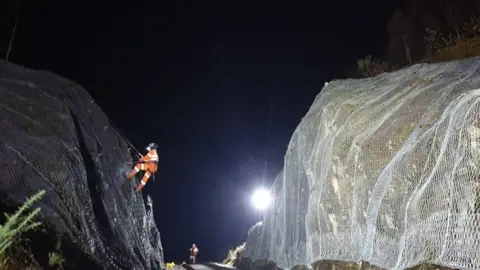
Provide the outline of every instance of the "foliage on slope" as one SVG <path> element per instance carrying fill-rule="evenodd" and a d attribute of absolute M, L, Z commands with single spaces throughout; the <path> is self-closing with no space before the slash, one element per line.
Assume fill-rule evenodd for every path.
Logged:
<path fill-rule="evenodd" d="M 26 200 L 25 203 L 14 212 L 12 208 L 6 209 L 4 205 L 12 205 L 12 202 L 6 201 L 2 198 L 2 211 L 15 213 L 13 215 L 5 214 L 3 225 L 0 225 L 0 269 L 5 270 L 28 269 L 75 269 L 85 267 L 91 269 L 96 269 L 100 266 L 94 264 L 84 253 L 84 257 L 80 256 L 81 251 L 75 249 L 73 244 L 60 235 L 55 234 L 52 228 L 38 220 L 41 210 L 39 206 L 31 210 L 32 207 L 45 196 L 45 191 L 40 191 Z M 68 254 L 68 259 L 64 256 Z"/>
<path fill-rule="evenodd" d="M 236 248 L 229 250 L 229 251 L 226 258 L 224 259 L 222 263 L 224 264 L 231 265 L 235 265 L 240 256 L 241 252 L 244 250 L 246 242 L 241 245 L 236 247 Z"/>
<path fill-rule="evenodd" d="M 2 225 L 0 225 L 0 269 L 26 269 L 39 267 L 35 260 L 31 255 L 31 253 L 20 245 L 20 236 L 26 232 L 33 230 L 40 226 L 42 224 L 35 220 L 40 211 L 39 207 L 30 212 L 28 211 L 30 207 L 44 196 L 45 191 L 41 191 L 31 197 L 12 215 L 5 214 L 6 222 Z"/>
<path fill-rule="evenodd" d="M 409 1 L 405 8 L 396 10 L 389 21 L 386 28 L 389 40 L 384 52 L 376 56 L 369 55 L 357 61 L 358 71 L 356 75 L 367 77 L 375 76 L 384 72 L 391 72 L 410 65 L 421 63 L 434 63 L 464 59 L 480 55 L 480 5 L 474 1 L 467 0 L 463 1 L 445 0 L 439 1 L 420 0 L 416 1 Z"/>

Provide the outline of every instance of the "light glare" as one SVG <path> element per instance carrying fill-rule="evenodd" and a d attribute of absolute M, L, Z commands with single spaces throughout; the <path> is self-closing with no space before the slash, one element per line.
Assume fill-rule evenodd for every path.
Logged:
<path fill-rule="evenodd" d="M 255 190 L 252 196 L 252 203 L 254 207 L 258 210 L 265 210 L 270 205 L 271 201 L 271 197 L 270 193 L 267 189 L 263 188 L 258 188 L 260 189 Z"/>

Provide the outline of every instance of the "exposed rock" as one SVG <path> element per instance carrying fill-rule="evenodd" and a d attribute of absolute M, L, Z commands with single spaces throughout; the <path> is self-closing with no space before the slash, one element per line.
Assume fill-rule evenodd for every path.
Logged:
<path fill-rule="evenodd" d="M 254 261 L 266 259 L 276 262 L 281 268 L 289 269 L 297 265 L 307 265 L 324 260 L 348 262 L 367 261 L 382 268 L 404 269 L 427 262 L 457 269 L 480 269 L 480 185 L 477 181 L 480 177 L 480 57 L 466 60 L 437 64 L 423 64 L 365 79 L 337 80 L 327 83 L 293 134 L 285 158 L 284 168 L 275 181 L 272 190 L 275 201 L 274 205 L 266 214 L 263 224 L 252 228 L 242 256 Z M 341 267 L 337 264 L 323 263 L 320 268 Z"/>
<path fill-rule="evenodd" d="M 163 253 L 159 234 L 153 219 L 151 198 L 145 203 L 141 194 L 133 192 L 135 183 L 127 182 L 124 173 L 128 162 L 132 161 L 128 148 L 129 144 L 110 123 L 107 117 L 82 87 L 74 82 L 47 71 L 34 71 L 16 65 L 0 62 L 0 167 L 2 171 L 0 190 L 4 202 L 8 200 L 18 204 L 39 190 L 46 190 L 47 194 L 40 204 L 42 217 L 45 225 L 78 250 L 67 256 L 66 261 L 80 258 L 78 252 L 91 259 L 99 266 L 106 269 L 150 269 L 163 267 Z M 80 259 L 78 267 L 85 261 Z M 41 247 L 35 251 L 42 252 Z"/>
<path fill-rule="evenodd" d="M 252 269 L 252 259 L 247 257 L 240 257 L 235 261 L 234 265 L 237 269 L 244 270 L 248 270 Z"/>

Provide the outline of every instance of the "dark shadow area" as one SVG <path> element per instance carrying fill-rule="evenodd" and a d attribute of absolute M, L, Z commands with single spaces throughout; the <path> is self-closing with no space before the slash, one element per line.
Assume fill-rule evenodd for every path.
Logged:
<path fill-rule="evenodd" d="M 97 170 L 93 159 L 85 143 L 85 138 L 79 124 L 78 120 L 74 114 L 70 114 L 78 136 L 80 152 L 83 160 L 87 177 L 87 181 L 94 214 L 95 218 L 95 222 L 100 233 L 100 237 L 104 240 L 106 247 L 110 246 L 111 250 L 115 249 L 115 234 L 113 229 L 111 228 L 107 212 L 102 201 L 101 191 L 99 183 L 102 181 L 101 177 L 97 174 Z M 114 260 L 114 264 L 124 269 L 131 269 L 133 266 L 130 260 L 121 260 L 120 256 L 112 256 L 111 259 Z M 118 250 L 114 253 L 122 253 L 126 254 L 126 252 Z"/>
<path fill-rule="evenodd" d="M 96 171 L 96 167 L 92 157 L 91 156 L 85 143 L 85 138 L 75 115 L 70 114 L 75 127 L 76 132 L 78 136 L 80 152 L 84 163 L 91 200 L 96 223 L 100 231 L 102 237 L 104 237 L 107 239 L 113 239 L 114 235 L 112 229 L 109 225 L 109 220 L 107 212 L 103 205 L 99 183 L 101 182 L 101 178 L 97 175 Z"/>
<path fill-rule="evenodd" d="M 121 254 L 128 254 L 123 245 L 118 245 L 118 241 L 115 241 L 116 237 L 115 229 L 110 226 L 110 222 L 108 214 L 102 201 L 102 194 L 100 184 L 102 179 L 97 172 L 97 168 L 93 159 L 87 147 L 85 138 L 77 118 L 74 114 L 70 114 L 78 137 L 79 144 L 79 148 L 83 161 L 87 177 L 87 181 L 96 225 L 99 230 L 101 238 L 105 244 L 106 252 L 115 255 L 110 257 L 110 258 L 114 264 L 122 269 L 133 269 L 134 263 L 129 256 L 121 256 Z M 99 150 L 103 151 L 98 141 L 96 143 Z M 141 253 L 135 254 L 140 258 L 142 258 Z M 145 265 L 145 262 L 140 262 L 144 265 Z"/>
<path fill-rule="evenodd" d="M 142 265 L 146 265 L 146 263 L 143 258 L 142 254 L 139 249 L 138 247 L 134 247 L 134 251 L 135 255 L 140 259 L 138 260 L 141 260 Z"/>

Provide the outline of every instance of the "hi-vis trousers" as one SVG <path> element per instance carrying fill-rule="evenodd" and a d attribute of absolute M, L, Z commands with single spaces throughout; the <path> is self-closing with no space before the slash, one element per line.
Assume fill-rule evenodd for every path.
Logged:
<path fill-rule="evenodd" d="M 141 191 L 146 184 L 149 178 L 156 172 L 158 167 L 156 162 L 141 162 L 143 163 L 138 163 L 133 169 L 127 176 L 127 177 L 130 181 L 137 173 L 141 171 L 145 171 L 144 175 L 136 190 L 137 192 Z"/>

